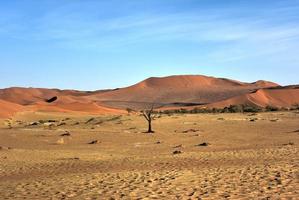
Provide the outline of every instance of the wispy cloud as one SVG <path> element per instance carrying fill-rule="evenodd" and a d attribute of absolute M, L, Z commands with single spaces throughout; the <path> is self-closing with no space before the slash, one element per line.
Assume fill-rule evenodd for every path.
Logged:
<path fill-rule="evenodd" d="M 207 55 L 214 59 L 221 59 L 229 61 L 262 55 L 274 54 L 283 51 L 297 51 L 294 44 L 299 44 L 299 24 L 297 20 L 299 17 L 299 6 L 286 4 L 282 6 L 271 7 L 261 12 L 253 11 L 244 7 L 217 8 L 208 10 L 199 9 L 188 12 L 184 11 L 170 11 L 164 12 L 151 10 L 143 12 L 134 11 L 122 13 L 118 15 L 103 15 L 104 9 L 106 5 L 99 4 L 92 1 L 87 4 L 79 3 L 59 7 L 51 9 L 37 18 L 34 18 L 25 24 L 14 19 L 10 19 L 6 21 L 0 21 L 1 31 L 5 30 L 10 35 L 26 40 L 32 40 L 38 42 L 49 41 L 58 46 L 66 48 L 104 50 L 111 50 L 117 48 L 123 48 L 133 45 L 145 45 L 148 43 L 179 42 L 192 42 L 200 46 L 207 45 L 211 47 Z M 97 5 L 101 10 L 101 12 L 96 12 Z"/>

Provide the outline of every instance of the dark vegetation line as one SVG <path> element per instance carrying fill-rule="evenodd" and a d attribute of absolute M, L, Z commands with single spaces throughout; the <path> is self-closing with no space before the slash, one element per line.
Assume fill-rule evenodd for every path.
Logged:
<path fill-rule="evenodd" d="M 165 114 L 187 113 L 191 114 L 202 113 L 251 113 L 264 112 L 283 111 L 295 110 L 299 110 L 299 104 L 295 104 L 290 108 L 282 108 L 271 106 L 267 106 L 264 108 L 256 106 L 248 105 L 230 105 L 229 107 L 221 108 L 223 109 L 217 108 L 195 108 L 190 110 L 188 109 L 182 109 L 184 108 L 179 109 L 169 110 L 165 110 L 155 111 L 156 113 Z"/>

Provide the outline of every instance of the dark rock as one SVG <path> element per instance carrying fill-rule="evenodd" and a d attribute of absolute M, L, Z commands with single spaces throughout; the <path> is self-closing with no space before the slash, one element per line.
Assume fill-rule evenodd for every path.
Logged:
<path fill-rule="evenodd" d="M 173 152 L 174 155 L 179 154 L 183 153 L 181 152 L 183 151 L 177 150 Z"/>
<path fill-rule="evenodd" d="M 184 146 L 181 144 L 179 145 L 172 147 L 174 148 L 182 148 Z"/>
<path fill-rule="evenodd" d="M 60 123 L 56 126 L 63 126 L 67 124 L 64 122 Z"/>
<path fill-rule="evenodd" d="M 292 142 L 288 142 L 290 143 L 283 144 L 283 146 L 291 146 L 295 144 Z"/>
<path fill-rule="evenodd" d="M 195 146 L 208 146 L 209 144 L 205 142 L 197 145 Z"/>
<path fill-rule="evenodd" d="M 271 119 L 270 122 L 275 122 L 279 121 L 279 119 Z"/>
<path fill-rule="evenodd" d="M 60 135 L 61 136 L 71 136 L 70 132 L 66 131 L 64 131 L 66 132 Z"/>
<path fill-rule="evenodd" d="M 194 132 L 192 133 L 197 132 L 200 130 L 193 129 L 189 129 L 184 131 L 182 132 L 184 133 Z"/>
<path fill-rule="evenodd" d="M 33 122 L 29 123 L 29 126 L 35 126 L 39 125 L 39 122 Z"/>
<path fill-rule="evenodd" d="M 98 140 L 94 140 L 89 143 L 87 144 L 98 144 L 99 143 Z"/>
<path fill-rule="evenodd" d="M 9 150 L 13 148 L 9 147 L 0 146 L 0 150 Z"/>

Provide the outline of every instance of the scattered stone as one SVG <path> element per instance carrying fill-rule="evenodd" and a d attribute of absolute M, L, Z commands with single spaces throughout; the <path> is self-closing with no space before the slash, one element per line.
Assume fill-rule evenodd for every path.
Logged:
<path fill-rule="evenodd" d="M 195 146 L 208 146 L 210 144 L 206 142 L 204 142 Z"/>
<path fill-rule="evenodd" d="M 65 131 L 64 133 L 59 136 L 71 136 L 71 135 L 69 131 Z"/>
<path fill-rule="evenodd" d="M 33 122 L 29 123 L 29 126 L 34 126 L 39 125 L 39 122 Z"/>
<path fill-rule="evenodd" d="M 63 126 L 67 124 L 64 122 L 60 123 L 56 126 Z"/>
<path fill-rule="evenodd" d="M 9 150 L 11 148 L 8 147 L 0 146 L 0 150 Z"/>
<path fill-rule="evenodd" d="M 16 120 L 16 123 L 20 125 L 24 124 L 23 123 L 22 121 L 18 120 Z"/>
<path fill-rule="evenodd" d="M 294 131 L 295 133 L 299 133 L 299 128 L 298 130 Z"/>
<path fill-rule="evenodd" d="M 63 138 L 59 138 L 61 139 L 57 140 L 56 144 L 62 145 L 63 143 L 64 145 L 64 139 Z"/>
<path fill-rule="evenodd" d="M 248 121 L 253 122 L 254 122 L 258 120 L 258 118 L 253 118 Z"/>
<path fill-rule="evenodd" d="M 172 147 L 174 148 L 182 148 L 184 146 L 181 144 L 179 145 Z"/>
<path fill-rule="evenodd" d="M 162 142 L 158 141 L 154 144 L 162 144 L 160 143 Z"/>
<path fill-rule="evenodd" d="M 74 158 L 69 158 L 69 160 L 80 160 L 80 158 L 78 157 L 72 157 Z"/>
<path fill-rule="evenodd" d="M 291 146 L 295 144 L 292 142 L 288 142 L 290 143 L 283 144 L 283 146 Z"/>
<path fill-rule="evenodd" d="M 99 143 L 98 140 L 94 140 L 88 143 L 89 144 L 98 144 Z"/>
<path fill-rule="evenodd" d="M 175 150 L 173 153 L 174 155 L 179 154 L 181 154 L 183 152 L 179 150 Z"/>
<path fill-rule="evenodd" d="M 270 119 L 271 122 L 275 122 L 279 121 L 279 119 Z"/>
<path fill-rule="evenodd" d="M 183 133 L 196 132 L 200 131 L 199 130 L 193 129 L 189 129 L 184 131 L 183 132 Z"/>
<path fill-rule="evenodd" d="M 46 122 L 42 124 L 45 125 L 43 126 L 50 127 L 56 125 L 51 122 Z"/>
<path fill-rule="evenodd" d="M 42 120 L 37 121 L 42 124 L 47 123 L 52 123 L 57 122 L 57 121 L 53 119 L 45 120 L 44 120 L 40 119 Z"/>
<path fill-rule="evenodd" d="M 79 125 L 81 123 L 78 122 L 76 122 L 72 125 Z"/>
<path fill-rule="evenodd" d="M 216 120 L 221 120 L 222 121 L 226 119 L 222 118 L 219 118 Z"/>

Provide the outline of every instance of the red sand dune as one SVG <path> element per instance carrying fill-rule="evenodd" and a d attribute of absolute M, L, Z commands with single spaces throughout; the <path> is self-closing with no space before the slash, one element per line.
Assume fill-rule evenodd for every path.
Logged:
<path fill-rule="evenodd" d="M 69 96 L 70 98 L 81 97 L 87 95 L 89 95 L 89 92 L 72 90 L 61 90 L 55 89 L 35 88 L 31 88 L 11 87 L 13 88 L 0 89 L 0 99 L 15 103 L 22 105 L 27 105 L 34 104 L 38 102 L 43 102 L 47 99 L 49 99 L 55 96 L 61 95 L 64 96 Z"/>
<path fill-rule="evenodd" d="M 212 104 L 208 105 L 208 107 L 212 107 L 221 108 L 232 105 L 238 105 L 245 104 L 252 105 L 260 107 L 272 106 L 279 107 L 284 107 L 288 108 L 293 106 L 294 104 L 298 104 L 299 102 L 299 89 L 277 88 L 279 89 L 261 89 L 253 93 L 247 94 L 242 95 L 235 97 L 222 101 Z"/>
<path fill-rule="evenodd" d="M 228 79 L 219 78 L 197 75 L 186 75 L 182 76 L 172 76 L 161 78 L 150 78 L 129 87 L 112 90 L 100 90 L 91 92 L 83 91 L 34 88 L 21 88 L 17 87 L 4 89 L 0 89 L 0 116 L 3 117 L 9 116 L 19 111 L 26 110 L 38 111 L 73 112 L 83 112 L 100 114 L 107 113 L 124 113 L 124 108 L 142 109 L 146 108 L 154 103 L 158 106 L 169 107 L 175 107 L 175 108 L 187 106 L 204 105 L 210 107 L 222 107 L 239 104 L 250 104 L 264 107 L 268 105 L 283 107 L 289 107 L 294 104 L 299 102 L 299 86 L 292 86 L 282 87 L 275 83 L 264 81 L 259 81 L 252 83 L 246 83 Z M 50 103 L 45 102 L 51 99 Z"/>
<path fill-rule="evenodd" d="M 23 109 L 18 111 L 33 111 L 56 112 L 83 112 L 95 114 L 119 113 L 123 113 L 124 111 L 117 109 L 109 108 L 101 105 L 90 100 L 86 96 L 92 95 L 92 92 L 84 92 L 72 90 L 45 89 L 41 88 L 24 88 L 14 87 L 0 90 L 0 99 L 6 102 L 10 102 L 18 108 L 22 107 Z M 0 116 L 5 117 L 9 116 L 14 113 L 15 113 L 13 109 L 10 113 L 1 103 L 0 108 Z M 51 103 L 47 103 L 46 101 L 54 97 L 57 97 L 57 100 Z M 103 91 L 97 91 L 97 93 L 101 93 Z"/>
<path fill-rule="evenodd" d="M 148 104 L 154 102 L 159 105 L 160 104 L 166 106 L 182 106 L 190 103 L 195 104 L 204 104 L 211 103 L 227 99 L 239 95 L 254 91 L 261 88 L 274 87 L 278 86 L 278 84 L 264 81 L 260 81 L 253 83 L 245 83 L 233 80 L 196 75 L 186 75 L 184 76 L 173 76 L 161 78 L 150 78 L 135 85 L 104 93 L 94 95 L 94 100 L 100 101 L 107 105 L 120 108 L 132 107 L 133 108 L 141 108 Z"/>
<path fill-rule="evenodd" d="M 0 118 L 4 118 L 13 116 L 14 114 L 23 110 L 24 109 L 23 106 L 13 103 L 5 101 L 0 99 Z"/>

